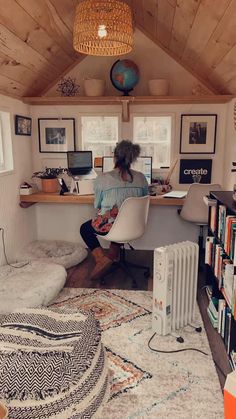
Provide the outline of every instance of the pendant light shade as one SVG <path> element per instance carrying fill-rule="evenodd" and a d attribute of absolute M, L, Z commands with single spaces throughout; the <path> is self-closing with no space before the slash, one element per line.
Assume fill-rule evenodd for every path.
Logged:
<path fill-rule="evenodd" d="M 88 55 L 105 56 L 112 56 L 126 54 L 132 50 L 133 46 L 133 28 L 132 13 L 130 8 L 127 4 L 120 1 L 112 0 L 85 0 L 78 4 L 76 8 L 75 17 L 73 37 L 73 45 L 75 50 Z"/>

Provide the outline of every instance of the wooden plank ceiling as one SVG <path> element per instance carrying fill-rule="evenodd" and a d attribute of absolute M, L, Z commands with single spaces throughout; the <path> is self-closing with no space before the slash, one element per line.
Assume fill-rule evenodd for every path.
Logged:
<path fill-rule="evenodd" d="M 135 26 L 151 39 L 169 54 L 208 86 L 214 92 L 220 94 L 236 94 L 236 0 L 125 0 L 133 9 Z M 72 40 L 74 13 L 77 0 L 0 0 L 0 92 L 14 97 L 33 96 L 41 95 L 71 69 L 85 57 L 73 51 Z"/>

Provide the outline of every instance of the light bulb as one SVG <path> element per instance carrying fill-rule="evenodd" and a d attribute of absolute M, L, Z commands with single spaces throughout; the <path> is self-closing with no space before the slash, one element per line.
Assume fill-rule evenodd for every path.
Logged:
<path fill-rule="evenodd" d="M 107 36 L 107 32 L 106 27 L 105 25 L 99 25 L 98 30 L 98 36 L 101 38 L 103 38 Z"/>

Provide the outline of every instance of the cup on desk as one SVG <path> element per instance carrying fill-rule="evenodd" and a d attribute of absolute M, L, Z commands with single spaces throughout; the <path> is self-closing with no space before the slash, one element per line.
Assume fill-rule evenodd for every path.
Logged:
<path fill-rule="evenodd" d="M 155 187 L 156 191 L 156 195 L 161 195 L 166 193 L 172 190 L 172 188 L 170 184 L 166 184 L 158 185 L 156 183 Z"/>

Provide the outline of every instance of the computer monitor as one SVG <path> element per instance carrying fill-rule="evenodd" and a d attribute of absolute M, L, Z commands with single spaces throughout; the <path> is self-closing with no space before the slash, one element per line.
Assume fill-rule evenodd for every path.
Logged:
<path fill-rule="evenodd" d="M 92 160 L 92 151 L 77 151 L 73 152 L 69 151 L 67 154 L 68 169 L 71 175 L 73 176 L 86 174 L 90 172 L 93 167 Z"/>
<path fill-rule="evenodd" d="M 130 167 L 134 170 L 139 171 L 143 173 L 149 185 L 151 184 L 152 174 L 152 157 L 140 156 Z M 111 156 L 106 156 L 104 157 L 103 158 L 103 172 L 111 171 L 114 167 L 114 158 Z"/>

